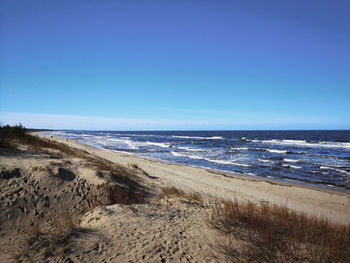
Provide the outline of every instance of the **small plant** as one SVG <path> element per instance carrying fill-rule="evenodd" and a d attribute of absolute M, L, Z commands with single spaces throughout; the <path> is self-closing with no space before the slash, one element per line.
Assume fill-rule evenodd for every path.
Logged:
<path fill-rule="evenodd" d="M 223 236 L 223 239 L 216 244 L 216 249 L 220 252 L 225 254 L 231 262 L 344 262 L 348 262 L 350 255 L 350 224 L 344 225 L 331 222 L 329 220 L 291 211 L 286 206 L 273 206 L 266 203 L 258 205 L 250 202 L 244 203 L 240 203 L 236 201 L 221 201 L 214 209 L 208 223 Z"/>
<path fill-rule="evenodd" d="M 158 196 L 159 199 L 164 199 L 162 198 L 173 196 L 183 198 L 187 200 L 192 201 L 203 204 L 203 199 L 201 195 L 198 193 L 187 193 L 174 187 L 163 187 L 159 193 Z"/>
<path fill-rule="evenodd" d="M 84 231 L 82 228 L 77 227 L 78 220 L 74 214 L 64 213 L 62 214 L 53 216 L 49 221 L 52 222 L 47 227 L 37 226 L 30 227 L 24 231 L 25 239 L 25 243 L 19 249 L 14 256 L 14 260 L 17 262 L 37 262 L 42 261 L 52 256 L 57 256 L 69 248 L 72 236 L 77 236 Z"/>

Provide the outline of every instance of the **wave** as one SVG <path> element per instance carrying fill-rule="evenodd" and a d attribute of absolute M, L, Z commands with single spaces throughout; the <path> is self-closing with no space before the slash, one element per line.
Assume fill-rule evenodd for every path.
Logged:
<path fill-rule="evenodd" d="M 320 169 L 325 169 L 332 170 L 342 173 L 349 175 L 350 175 L 350 172 L 345 170 L 340 169 L 337 167 L 324 166 L 320 166 Z"/>
<path fill-rule="evenodd" d="M 271 162 L 271 161 L 263 159 L 258 159 L 258 161 L 267 163 Z"/>
<path fill-rule="evenodd" d="M 160 143 L 152 142 L 147 141 L 146 144 L 151 145 L 152 145 L 165 148 L 168 148 L 172 145 L 170 144 L 164 143 Z"/>
<path fill-rule="evenodd" d="M 244 173 L 244 175 L 247 175 L 257 177 L 257 175 L 253 173 L 247 172 L 249 173 Z"/>
<path fill-rule="evenodd" d="M 191 136 L 170 136 L 173 138 L 178 138 L 191 139 L 206 140 L 218 140 L 224 138 L 221 136 L 217 136 L 207 137 Z"/>
<path fill-rule="evenodd" d="M 133 141 L 125 140 L 124 143 L 128 145 L 131 149 L 139 149 L 141 147 L 147 146 L 147 144 L 143 142 Z"/>
<path fill-rule="evenodd" d="M 230 149 L 241 150 L 249 150 L 249 148 L 247 147 L 235 147 L 237 148 L 232 148 Z"/>
<path fill-rule="evenodd" d="M 287 139 L 281 140 L 271 139 L 273 140 L 263 140 L 262 143 L 276 144 L 285 145 L 295 146 L 314 147 L 323 147 L 328 148 L 326 147 L 333 148 L 350 148 L 350 143 L 348 142 L 329 142 L 323 141 L 311 143 L 304 140 L 291 140 Z"/>
<path fill-rule="evenodd" d="M 208 160 L 206 161 L 222 164 L 227 164 L 236 166 L 249 167 L 251 166 L 247 164 L 238 163 L 230 161 L 221 160 L 217 160 L 205 158 L 204 160 Z"/>
<path fill-rule="evenodd" d="M 294 163 L 299 162 L 299 160 L 291 159 L 286 159 L 285 157 L 284 161 L 286 162 L 290 162 Z"/>
<path fill-rule="evenodd" d="M 103 141 L 110 142 L 121 142 L 123 143 L 129 140 L 126 139 L 122 139 L 112 138 L 107 138 Z"/>
<path fill-rule="evenodd" d="M 171 154 L 175 156 L 187 157 L 193 159 L 202 159 L 204 158 L 194 155 L 190 155 L 182 153 L 171 151 Z"/>
<path fill-rule="evenodd" d="M 267 149 L 265 150 L 271 153 L 283 153 L 285 154 L 289 151 L 283 150 L 269 149 Z"/>
<path fill-rule="evenodd" d="M 283 167 L 295 169 L 300 169 L 303 167 L 293 165 L 285 164 L 283 164 Z"/>
<path fill-rule="evenodd" d="M 189 147 L 176 147 L 179 149 L 190 151 L 204 151 L 201 149 L 197 149 Z"/>
<path fill-rule="evenodd" d="M 186 157 L 192 159 L 199 159 L 204 160 L 215 163 L 222 164 L 234 165 L 237 166 L 250 167 L 250 165 L 246 164 L 239 163 L 225 160 L 217 160 L 208 158 L 201 156 L 194 155 L 190 155 L 182 153 L 171 151 L 171 155 L 172 154 L 175 156 L 179 156 Z"/>

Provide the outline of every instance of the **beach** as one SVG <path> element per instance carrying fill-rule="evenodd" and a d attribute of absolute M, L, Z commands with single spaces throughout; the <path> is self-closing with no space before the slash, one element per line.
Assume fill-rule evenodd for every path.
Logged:
<path fill-rule="evenodd" d="M 185 190 L 198 192 L 208 197 L 229 199 L 248 200 L 255 202 L 270 202 L 277 205 L 286 205 L 291 208 L 296 210 L 319 215 L 336 221 L 345 222 L 350 221 L 350 195 L 346 192 L 306 186 L 290 183 L 282 183 L 271 180 L 246 176 L 236 175 L 219 171 L 204 169 L 200 168 L 160 162 L 127 154 L 119 153 L 115 151 L 98 149 L 75 141 L 53 136 L 52 139 L 65 144 L 71 147 L 77 148 L 111 161 L 119 163 L 123 165 L 135 164 L 155 179 L 151 182 L 158 186 L 174 186 Z"/>
<path fill-rule="evenodd" d="M 10 262 L 25 258 L 25 252 L 38 260 L 84 262 L 226 262 L 224 256 L 216 252 L 213 247 L 219 236 L 207 223 L 211 210 L 211 206 L 221 199 L 273 204 L 286 206 L 290 209 L 329 219 L 333 222 L 350 223 L 350 196 L 348 192 L 269 180 L 264 178 L 251 177 L 213 170 L 162 162 L 105 149 L 99 149 L 70 139 L 37 133 L 32 134 L 50 142 L 63 144 L 74 153 L 75 157 L 63 156 L 56 156 L 58 150 L 49 150 L 43 153 L 27 149 L 23 146 L 19 152 L 1 154 L 1 181 L 2 185 L 1 204 L 3 210 L 1 232 L 1 262 Z M 39 248 L 24 252 L 20 250 L 22 242 L 28 234 L 26 228 L 35 223 L 46 224 L 48 218 L 65 218 L 69 221 L 75 221 L 68 215 L 79 214 L 74 228 L 76 232 L 70 232 L 67 243 L 57 245 L 51 250 Z M 104 186 L 112 181 L 119 185 L 125 183 L 113 179 L 108 172 L 101 171 L 101 166 L 92 165 L 97 162 L 104 164 L 104 160 L 111 164 L 117 164 L 120 170 L 131 174 L 139 189 L 143 189 L 151 200 L 127 205 L 118 204 L 108 205 L 109 200 L 103 203 L 94 204 L 94 195 L 100 199 L 107 198 Z M 163 187 L 175 187 L 187 193 L 198 193 L 201 197 L 201 201 L 172 196 L 155 198 Z M 34 247 L 40 235 L 36 233 Z"/>

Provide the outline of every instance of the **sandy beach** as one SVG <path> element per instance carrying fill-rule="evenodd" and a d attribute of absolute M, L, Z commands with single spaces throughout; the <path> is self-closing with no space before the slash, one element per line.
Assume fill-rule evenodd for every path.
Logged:
<path fill-rule="evenodd" d="M 91 194 L 104 199 L 103 186 L 112 179 L 108 173 L 100 171 L 83 158 L 56 157 L 54 151 L 46 153 L 32 151 L 25 148 L 16 153 L 2 153 L 0 157 L 1 169 L 1 234 L 0 238 L 1 250 L 0 262 L 27 261 L 29 256 L 38 261 L 73 262 L 226 262 L 224 257 L 216 253 L 212 246 L 219 237 L 206 223 L 211 205 L 220 199 L 247 201 L 280 205 L 285 205 L 290 209 L 327 218 L 335 222 L 346 223 L 350 222 L 350 194 L 346 192 L 277 182 L 260 178 L 241 176 L 217 171 L 150 160 L 110 150 L 99 149 L 67 139 L 35 133 L 39 137 L 64 144 L 70 148 L 82 152 L 91 159 L 106 160 L 119 165 L 134 175 L 137 182 L 150 196 L 150 200 L 146 203 L 127 205 L 95 205 L 85 200 L 91 200 Z M 69 242 L 55 246 L 54 251 L 41 249 L 30 251 L 24 249 L 22 244 L 28 235 L 27 228 L 39 223 L 43 226 L 50 220 L 67 217 L 67 221 L 75 221 L 66 214 L 78 214 L 79 210 L 85 213 L 77 218 L 78 226 L 77 232 L 69 232 Z M 184 191 L 199 193 L 203 199 L 202 203 L 173 197 L 159 199 L 155 197 L 162 187 L 175 187 Z"/>
<path fill-rule="evenodd" d="M 255 202 L 269 202 L 279 205 L 286 205 L 290 208 L 308 213 L 326 217 L 332 220 L 346 223 L 350 221 L 350 197 L 349 193 L 345 192 L 306 186 L 290 183 L 282 183 L 270 180 L 245 176 L 235 175 L 218 171 L 161 162 L 138 157 L 132 155 L 120 153 L 110 150 L 97 149 L 84 144 L 79 143 L 73 140 L 68 140 L 58 137 L 53 136 L 52 139 L 78 149 L 84 150 L 92 154 L 119 164 L 126 165 L 135 164 L 150 175 L 152 179 L 150 180 L 155 187 L 166 186 L 174 186 L 184 190 L 198 192 L 208 198 L 212 197 L 217 198 L 245 200 L 249 200 Z M 40 135 L 47 138 L 50 136 Z"/>

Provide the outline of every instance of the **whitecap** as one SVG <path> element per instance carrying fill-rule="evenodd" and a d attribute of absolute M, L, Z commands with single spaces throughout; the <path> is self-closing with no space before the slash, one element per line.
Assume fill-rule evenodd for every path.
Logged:
<path fill-rule="evenodd" d="M 192 139 L 196 139 L 201 140 L 199 139 L 208 140 L 216 140 L 224 138 L 221 136 L 204 137 L 194 136 L 170 136 L 173 138 L 179 138 Z"/>
<path fill-rule="evenodd" d="M 286 159 L 285 157 L 284 161 L 287 162 L 293 162 L 291 163 L 299 162 L 299 160 L 291 159 Z"/>
<path fill-rule="evenodd" d="M 249 148 L 247 147 L 235 147 L 237 148 L 232 148 L 230 149 L 241 150 L 249 150 Z"/>
<path fill-rule="evenodd" d="M 237 166 L 250 167 L 250 165 L 246 164 L 239 163 L 231 161 L 225 160 L 218 160 L 207 158 L 202 156 L 194 155 L 190 155 L 182 153 L 176 152 L 171 151 L 171 154 L 175 155 L 173 156 L 178 156 L 187 157 L 193 159 L 199 159 L 204 160 L 215 163 L 224 164 L 233 165 Z"/>
<path fill-rule="evenodd" d="M 258 161 L 267 163 L 270 162 L 271 162 L 271 161 L 263 159 L 258 159 Z"/>
<path fill-rule="evenodd" d="M 163 143 L 159 143 L 146 141 L 148 142 L 146 142 L 148 145 L 152 145 L 165 148 L 169 148 L 171 145 L 172 144 Z"/>
<path fill-rule="evenodd" d="M 296 169 L 300 169 L 303 167 L 291 165 L 287 164 L 283 164 L 283 167 Z"/>
<path fill-rule="evenodd" d="M 179 149 L 190 151 L 204 151 L 200 149 L 197 149 L 189 147 L 176 147 Z"/>
<path fill-rule="evenodd" d="M 294 146 L 314 147 L 323 147 L 328 148 L 326 147 L 335 148 L 350 148 L 350 143 L 348 142 L 327 142 L 323 141 L 311 143 L 304 140 L 291 140 L 287 139 L 281 140 L 271 139 L 273 140 L 265 140 L 261 141 L 264 143 L 275 144 L 289 145 Z"/>
<path fill-rule="evenodd" d="M 265 149 L 269 152 L 274 153 L 287 153 L 287 151 L 283 150 L 269 149 Z"/>

